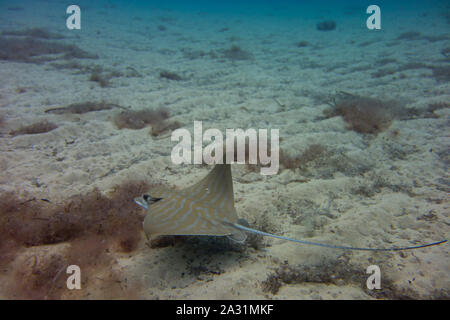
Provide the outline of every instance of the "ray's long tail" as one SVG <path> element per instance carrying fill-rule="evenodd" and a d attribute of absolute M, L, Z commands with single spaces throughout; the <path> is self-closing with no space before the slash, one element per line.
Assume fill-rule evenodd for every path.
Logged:
<path fill-rule="evenodd" d="M 280 239 L 294 242 L 303 244 L 323 247 L 335 249 L 351 250 L 366 251 L 396 251 L 416 249 L 421 248 L 433 246 L 445 243 L 449 240 L 443 240 L 436 242 L 421 245 L 404 247 L 379 248 L 372 248 L 356 247 L 336 245 L 313 242 L 305 240 L 292 239 L 292 238 L 276 235 L 264 232 L 241 225 L 236 223 L 231 225 L 240 230 L 261 235 Z"/>

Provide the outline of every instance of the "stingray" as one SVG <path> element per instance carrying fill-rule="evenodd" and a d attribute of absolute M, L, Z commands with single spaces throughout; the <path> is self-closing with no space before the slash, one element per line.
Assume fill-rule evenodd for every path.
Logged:
<path fill-rule="evenodd" d="M 416 249 L 437 245 L 447 242 L 446 240 L 415 246 L 380 248 L 356 247 L 321 243 L 304 240 L 300 240 L 268 233 L 250 228 L 244 219 L 239 219 L 234 204 L 233 185 L 230 164 L 216 164 L 206 177 L 195 184 L 182 190 L 173 190 L 163 187 L 153 188 L 149 193 L 134 199 L 136 203 L 148 211 L 143 223 L 143 227 L 147 237 L 163 235 L 189 235 L 224 236 L 241 243 L 246 240 L 247 232 L 294 242 L 302 244 L 337 249 L 371 251 L 394 251 Z"/>

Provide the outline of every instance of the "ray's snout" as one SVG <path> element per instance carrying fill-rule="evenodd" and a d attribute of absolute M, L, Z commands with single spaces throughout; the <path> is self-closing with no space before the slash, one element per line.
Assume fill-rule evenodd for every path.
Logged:
<path fill-rule="evenodd" d="M 149 206 L 148 207 L 148 202 L 146 201 L 145 200 L 144 196 L 142 196 L 134 198 L 134 202 L 143 208 L 147 210 L 148 210 Z"/>

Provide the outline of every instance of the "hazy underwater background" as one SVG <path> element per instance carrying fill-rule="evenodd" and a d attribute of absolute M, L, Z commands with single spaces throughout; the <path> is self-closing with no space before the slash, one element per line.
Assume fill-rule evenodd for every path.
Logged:
<path fill-rule="evenodd" d="M 0 1 L 0 284 L 0 297 L 10 299 L 122 299 L 133 298 L 156 299 L 450 299 L 449 244 L 403 252 L 354 252 L 306 246 L 252 235 L 245 244 L 235 244 L 223 237 L 168 236 L 147 240 L 141 228 L 145 213 L 132 199 L 159 184 L 182 189 L 202 179 L 213 166 L 172 164 L 170 132 L 180 127 L 192 131 L 194 121 L 203 121 L 203 128 L 280 129 L 280 170 L 277 175 L 261 176 L 258 166 L 232 165 L 236 211 L 255 229 L 295 238 L 339 245 L 381 247 L 416 245 L 448 238 L 450 223 L 448 205 L 449 180 L 450 52 L 450 6 L 448 1 L 74 1 Z M 81 30 L 69 30 L 66 26 L 68 4 L 77 4 L 81 10 Z M 67 290 L 67 266 L 78 265 L 82 271 L 81 290 Z M 381 30 L 368 30 L 366 8 L 374 3 L 381 8 Z M 368 290 L 366 268 L 378 264 L 382 273 L 382 289 Z"/>

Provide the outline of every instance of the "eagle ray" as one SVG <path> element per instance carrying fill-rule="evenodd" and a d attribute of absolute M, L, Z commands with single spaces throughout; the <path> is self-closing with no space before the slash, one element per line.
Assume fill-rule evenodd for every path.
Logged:
<path fill-rule="evenodd" d="M 162 187 L 157 187 L 151 190 L 150 194 L 145 194 L 133 200 L 148 211 L 143 224 L 144 230 L 147 236 L 172 235 L 193 235 L 226 236 L 235 241 L 243 243 L 246 239 L 246 232 L 267 236 L 298 243 L 335 249 L 370 251 L 394 251 L 416 249 L 437 245 L 447 242 L 446 240 L 414 246 L 381 248 L 357 247 L 329 244 L 291 238 L 268 233 L 251 228 L 240 223 L 234 204 L 233 185 L 230 164 L 216 164 L 214 168 L 201 180 L 193 185 L 182 190 L 172 190 Z"/>

